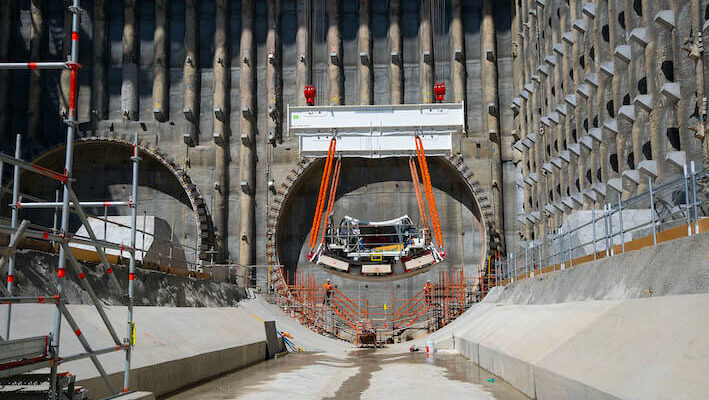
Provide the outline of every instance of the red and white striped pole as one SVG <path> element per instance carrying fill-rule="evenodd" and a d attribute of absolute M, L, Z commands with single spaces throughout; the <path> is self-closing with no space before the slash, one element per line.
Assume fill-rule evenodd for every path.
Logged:
<path fill-rule="evenodd" d="M 8 273 L 7 282 L 7 290 L 8 296 L 12 296 L 14 283 L 15 257 L 15 251 L 9 253 Z M 14 168 L 13 183 L 12 198 L 15 203 L 19 198 L 20 176 L 20 167 L 16 164 Z M 8 303 L 4 336 L 5 340 L 10 340 L 10 331 L 11 323 L 12 305 Z M 15 152 L 15 158 L 21 158 L 21 140 L 22 136 L 18 134 L 16 137 Z M 13 209 L 11 213 L 11 224 L 12 228 L 18 227 L 17 226 L 19 214 L 19 209 Z M 17 233 L 10 235 L 10 241 L 13 242 L 17 239 Z"/>
<path fill-rule="evenodd" d="M 71 53 L 67 64 L 71 67 L 70 82 L 69 108 L 66 122 L 67 126 L 65 163 L 64 174 L 68 179 L 64 182 L 60 233 L 63 237 L 69 234 L 70 198 L 71 194 L 69 186 L 73 163 L 73 153 L 75 129 L 77 114 L 76 107 L 77 85 L 78 62 L 79 48 L 79 0 L 73 0 L 70 9 L 72 14 Z M 52 353 L 53 361 L 50 372 L 50 393 L 55 397 L 59 397 L 57 379 L 56 375 L 59 358 L 58 350 L 60 341 L 62 314 L 60 309 L 66 272 L 66 265 L 67 257 L 65 253 L 67 246 L 60 246 L 57 275 L 57 290 L 56 295 L 60 297 L 60 302 L 55 313 L 55 319 L 52 334 Z"/>
<path fill-rule="evenodd" d="M 72 63 L 67 61 L 68 62 L 35 62 L 32 61 L 28 62 L 10 62 L 0 63 L 0 70 L 20 70 L 24 69 L 37 70 L 60 69 L 68 69 L 72 68 Z"/>

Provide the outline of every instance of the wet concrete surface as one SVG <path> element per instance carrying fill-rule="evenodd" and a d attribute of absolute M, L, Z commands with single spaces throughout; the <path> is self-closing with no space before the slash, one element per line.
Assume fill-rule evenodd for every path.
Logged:
<path fill-rule="evenodd" d="M 206 383 L 170 397 L 171 400 L 194 399 L 339 399 L 475 399 L 519 400 L 528 398 L 497 377 L 483 370 L 460 355 L 440 354 L 429 356 L 423 353 L 403 354 L 386 354 L 365 350 L 352 352 L 347 359 L 334 358 L 324 354 L 306 353 L 292 354 L 247 368 Z"/>

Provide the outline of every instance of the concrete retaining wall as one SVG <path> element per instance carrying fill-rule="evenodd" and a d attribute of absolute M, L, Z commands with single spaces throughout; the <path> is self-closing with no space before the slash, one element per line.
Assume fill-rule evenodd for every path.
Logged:
<path fill-rule="evenodd" d="M 325 351 L 332 356 L 344 358 L 351 347 L 346 343 L 322 336 L 302 326 L 262 298 L 241 300 L 238 307 L 213 308 L 135 307 L 136 345 L 133 353 L 130 389 L 154 392 L 157 397 L 180 390 L 225 373 L 265 360 L 267 353 L 266 336 L 263 321 L 276 321 L 276 330 L 288 332 L 296 343 L 307 351 Z M 51 305 L 37 305 L 23 304 L 12 308 L 12 339 L 48 334 L 52 328 L 55 308 Z M 93 349 L 109 348 L 113 344 L 94 307 L 86 305 L 68 305 L 69 310 Z M 85 359 L 60 365 L 60 371 L 68 371 L 77 377 L 78 384 L 88 388 L 92 399 L 101 398 L 109 394 L 91 361 Z M 103 354 L 99 358 L 107 372 L 114 388 L 121 389 L 123 384 L 124 352 Z M 83 353 L 83 349 L 65 320 L 62 326 L 60 355 L 65 356 Z M 125 337 L 126 307 L 106 306 L 107 314 L 119 336 Z M 0 317 L 6 311 L 0 308 Z"/>
<path fill-rule="evenodd" d="M 132 374 L 129 389 L 150 391 L 159 396 L 182 389 L 201 381 L 266 359 L 266 344 L 263 323 L 254 317 L 255 312 L 246 306 L 222 308 L 135 307 L 136 340 L 132 360 Z M 49 333 L 52 328 L 55 307 L 51 305 L 27 305 L 13 306 L 12 339 Z M 69 310 L 93 349 L 102 349 L 114 345 L 94 308 L 84 305 L 68 305 Z M 101 398 L 108 395 L 108 391 L 92 363 L 87 359 L 61 364 L 60 371 L 67 371 L 76 376 L 79 384 L 89 388 L 91 399 Z M 115 389 L 123 389 L 124 351 L 101 355 L 99 358 L 110 378 Z M 64 318 L 61 333 L 60 356 L 68 356 L 85 352 Z M 107 314 L 120 338 L 125 337 L 126 329 L 126 307 L 106 307 Z M 259 317 L 268 320 L 270 316 L 260 313 Z"/>
<path fill-rule="evenodd" d="M 266 341 L 261 341 L 249 344 L 211 352 L 138 368 L 131 371 L 131 388 L 135 390 L 142 390 L 151 392 L 158 397 L 187 388 L 205 380 L 266 360 Z M 110 395 L 100 377 L 95 377 L 78 381 L 78 385 L 88 388 L 92 398 L 102 398 Z M 115 388 L 123 387 L 123 372 L 110 374 L 110 379 Z"/>
<path fill-rule="evenodd" d="M 709 347 L 706 337 L 709 327 L 709 319 L 705 311 L 709 305 L 709 295 L 686 295 L 619 301 L 597 301 L 544 305 L 512 305 L 486 304 L 475 309 L 476 318 L 468 324 L 467 329 L 455 333 L 456 348 L 464 355 L 484 368 L 501 377 L 530 397 L 540 399 L 704 399 L 709 391 L 709 381 L 704 374 L 709 370 Z"/>
<path fill-rule="evenodd" d="M 542 304 L 594 300 L 615 300 L 672 295 L 695 294 L 709 293 L 709 233 L 676 239 L 640 250 L 629 252 L 587 263 L 550 274 L 539 275 L 531 279 L 524 279 L 512 285 L 507 286 L 485 299 L 484 302 L 499 302 L 507 304 Z"/>
<path fill-rule="evenodd" d="M 709 391 L 709 342 L 706 338 L 709 331 L 709 285 L 705 284 L 709 273 L 709 234 L 670 242 L 656 247 L 587 264 L 494 290 L 484 302 L 472 308 L 456 321 L 431 336 L 440 343 L 454 338 L 455 348 L 472 361 L 504 379 L 531 398 L 542 399 L 704 399 Z"/>

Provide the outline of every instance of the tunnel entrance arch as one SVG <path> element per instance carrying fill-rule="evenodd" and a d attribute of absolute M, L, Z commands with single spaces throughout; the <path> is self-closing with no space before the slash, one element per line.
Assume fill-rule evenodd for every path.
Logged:
<path fill-rule="evenodd" d="M 362 212 L 370 215 L 351 215 L 355 217 L 370 218 L 373 214 L 383 219 L 407 212 L 418 221 L 415 194 L 410 190 L 411 180 L 405 158 L 374 159 L 346 158 L 343 162 L 341 179 L 335 202 L 335 214 L 338 219 L 343 213 Z M 268 213 L 268 236 L 267 257 L 272 265 L 281 265 L 293 275 L 299 265 L 308 264 L 304 259 L 304 245 L 308 236 L 315 207 L 315 202 L 324 159 L 309 159 L 303 158 L 276 188 L 276 195 Z M 441 197 L 442 205 L 438 208 L 460 208 L 458 218 L 467 213 L 477 221 L 481 231 L 462 232 L 480 236 L 480 248 L 475 264 L 483 265 L 491 247 L 490 232 L 495 232 L 489 198 L 470 168 L 459 155 L 442 157 L 432 157 L 430 163 L 432 179 L 437 201 Z M 369 190 L 370 196 L 375 191 L 388 191 L 394 199 L 400 191 L 402 200 L 398 200 L 398 206 L 372 212 L 372 208 L 357 204 L 357 197 L 367 200 L 367 195 L 362 193 Z M 328 273 L 346 278 L 372 280 L 395 280 L 425 272 L 432 268 L 428 267 L 420 270 L 383 276 L 363 276 L 356 270 L 351 273 L 345 273 L 327 268 Z M 458 232 L 451 232 L 450 223 L 447 243 L 451 242 L 453 248 L 446 263 L 472 264 L 469 256 L 465 255 L 465 243 L 459 238 L 453 238 Z M 456 219 L 455 211 L 443 212 L 449 222 Z M 379 202 L 385 201 L 387 194 L 378 193 Z"/>
<path fill-rule="evenodd" d="M 175 236 L 172 240 L 178 242 L 195 254 L 195 261 L 208 259 L 208 250 L 214 246 L 214 233 L 210 214 L 203 196 L 185 169 L 164 152 L 146 141 L 139 140 L 138 145 L 141 160 L 139 178 L 139 208 L 171 225 Z M 74 177 L 77 181 L 73 186 L 79 198 L 85 201 L 100 200 L 126 200 L 130 194 L 131 171 L 130 158 L 134 142 L 130 135 L 116 135 L 108 134 L 103 136 L 84 136 L 76 139 L 74 157 Z M 53 183 L 40 178 L 22 179 L 21 192 L 44 199 L 53 199 L 55 187 Z M 66 146 L 62 144 L 43 152 L 33 160 L 33 163 L 55 170 L 61 170 L 64 162 Z M 43 225 L 51 226 L 51 213 L 38 217 L 44 221 Z M 93 215 L 103 214 L 103 210 L 89 210 Z"/>

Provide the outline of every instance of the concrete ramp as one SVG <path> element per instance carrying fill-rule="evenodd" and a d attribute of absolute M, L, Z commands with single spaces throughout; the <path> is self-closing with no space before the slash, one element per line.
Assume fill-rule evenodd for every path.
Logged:
<path fill-rule="evenodd" d="M 324 351 L 332 356 L 345 358 L 348 350 L 352 348 L 350 344 L 325 337 L 307 329 L 261 298 L 240 301 L 239 307 L 135 307 L 136 342 L 131 373 L 131 389 L 152 392 L 158 398 L 198 383 L 267 359 L 267 342 L 263 321 L 275 321 L 275 329 L 290 333 L 295 343 L 307 351 L 319 352 Z M 39 332 L 50 332 L 55 308 L 50 305 L 14 305 L 11 337 L 15 339 L 34 336 Z M 94 307 L 86 305 L 67 305 L 82 331 L 94 349 L 109 347 L 113 344 Z M 110 395 L 91 362 L 85 359 L 64 364 L 59 368 L 77 376 L 77 384 L 88 389 L 92 400 Z M 124 352 L 99 355 L 114 387 L 123 387 Z M 72 355 L 84 351 L 64 319 L 61 338 L 61 356 Z M 120 335 L 125 332 L 126 307 L 107 306 L 107 314 Z"/>
<path fill-rule="evenodd" d="M 570 399 L 706 399 L 709 392 L 709 339 L 709 293 L 709 234 L 661 244 L 655 247 L 610 258 L 520 282 L 491 292 L 491 298 L 473 307 L 457 320 L 429 337 L 440 343 L 453 341 L 458 351 L 483 368 L 499 376 L 530 397 L 543 400 Z"/>

